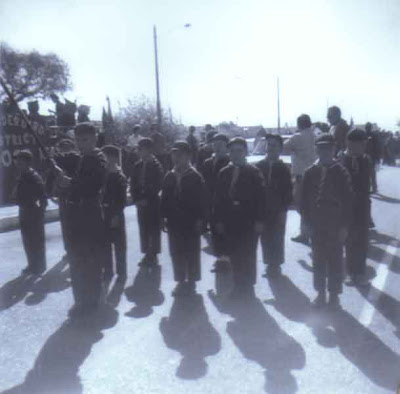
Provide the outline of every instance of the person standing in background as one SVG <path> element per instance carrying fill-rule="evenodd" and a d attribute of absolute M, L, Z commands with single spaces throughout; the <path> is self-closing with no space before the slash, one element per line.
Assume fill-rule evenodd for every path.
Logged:
<path fill-rule="evenodd" d="M 230 160 L 228 152 L 228 148 L 229 138 L 223 134 L 217 134 L 212 140 L 212 144 L 214 153 L 213 156 L 207 159 L 202 167 L 202 173 L 208 193 L 209 215 L 209 220 L 211 236 L 211 244 L 214 255 L 217 259 L 211 272 L 219 272 L 224 271 L 228 268 L 229 262 L 229 258 L 227 254 L 226 243 L 226 238 L 224 234 L 221 234 L 216 231 L 216 225 L 213 212 L 214 208 L 215 191 L 217 186 L 218 173 L 229 164 Z"/>
<path fill-rule="evenodd" d="M 281 136 L 276 134 L 269 134 L 266 137 L 267 146 L 266 144 L 267 153 L 265 158 L 256 165 L 263 174 L 266 187 L 266 198 L 265 202 L 266 210 L 266 215 L 262 234 L 261 235 L 261 243 L 264 263 L 266 266 L 264 277 L 272 278 L 281 275 L 281 266 L 284 262 L 285 233 L 286 227 L 287 211 L 292 201 L 293 196 L 290 170 L 286 164 L 279 158 L 282 151 L 283 144 L 283 140 Z"/>
<path fill-rule="evenodd" d="M 335 155 L 337 156 L 338 153 L 346 149 L 346 138 L 348 131 L 349 133 L 350 128 L 346 121 L 341 117 L 341 110 L 338 106 L 333 106 L 329 108 L 328 107 L 327 118 L 328 121 L 331 126 L 330 133 L 333 137 L 335 142 Z"/>
<path fill-rule="evenodd" d="M 312 126 L 311 118 L 306 114 L 302 114 L 297 119 L 297 125 L 298 131 L 287 140 L 284 143 L 283 149 L 284 153 L 291 155 L 291 169 L 293 181 L 294 202 L 298 211 L 299 209 L 300 197 L 302 193 L 303 179 L 305 171 L 316 161 L 317 157 L 315 150 L 315 135 Z M 308 245 L 310 241 L 304 222 L 301 219 L 300 230 L 300 234 L 297 236 L 292 238 L 293 241 Z"/>
<path fill-rule="evenodd" d="M 29 150 L 21 150 L 14 156 L 15 160 L 15 164 L 19 172 L 19 175 L 15 189 L 15 201 L 19 208 L 19 220 L 23 244 L 29 265 L 21 273 L 25 274 L 41 275 L 46 269 L 45 231 L 44 222 L 44 215 L 47 204 L 47 201 L 44 190 L 44 184 L 42 178 L 32 167 L 33 155 Z"/>

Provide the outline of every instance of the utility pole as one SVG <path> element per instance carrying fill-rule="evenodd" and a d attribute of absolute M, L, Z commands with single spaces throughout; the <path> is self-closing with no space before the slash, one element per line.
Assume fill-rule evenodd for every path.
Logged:
<path fill-rule="evenodd" d="M 156 27 L 154 24 L 153 29 L 154 49 L 155 63 L 155 67 L 156 87 L 157 109 L 157 120 L 158 132 L 161 132 L 162 128 L 162 116 L 161 109 L 160 94 L 159 77 L 158 56 L 157 35 Z"/>
<path fill-rule="evenodd" d="M 281 127 L 280 124 L 280 90 L 279 77 L 277 77 L 277 124 L 278 134 L 280 134 Z"/>

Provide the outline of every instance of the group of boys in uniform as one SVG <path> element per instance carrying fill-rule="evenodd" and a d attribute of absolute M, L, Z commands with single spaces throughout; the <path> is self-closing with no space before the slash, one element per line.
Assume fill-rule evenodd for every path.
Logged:
<path fill-rule="evenodd" d="M 154 140 L 143 137 L 138 143 L 138 160 L 133 167 L 129 182 L 120 169 L 120 148 L 111 145 L 98 149 L 96 145 L 96 129 L 91 123 L 80 123 L 75 128 L 76 152 L 71 142 L 60 143 L 60 152 L 51 159 L 53 179 L 51 194 L 59 199 L 63 237 L 70 267 L 72 288 L 75 302 L 69 313 L 71 317 L 81 316 L 97 309 L 102 302 L 103 283 L 111 280 L 114 273 L 113 255 L 115 255 L 117 280 L 123 283 L 127 277 L 125 208 L 128 182 L 133 203 L 137 206 L 140 240 L 143 257 L 139 264 L 147 270 L 158 265 L 158 255 L 161 251 L 161 229 L 167 230 L 169 247 L 176 285 L 172 296 L 192 295 L 196 290 L 196 282 L 201 279 L 201 236 L 209 230 L 211 235 L 211 245 L 217 260 L 212 272 L 232 270 L 233 276 L 232 298 L 242 298 L 254 295 L 254 286 L 256 282 L 257 246 L 260 238 L 266 270 L 264 276 L 272 279 L 280 275 L 284 257 L 285 228 L 287 212 L 292 201 L 292 186 L 290 170 L 280 158 L 283 142 L 279 135 L 267 135 L 267 153 L 265 158 L 255 165 L 247 163 L 247 141 L 239 137 L 228 140 L 227 136 L 213 132 L 207 136 L 207 148 L 201 153 L 202 163 L 196 169 L 192 164 L 194 156 L 190 145 L 184 141 L 175 142 L 170 152 L 173 168 L 166 172 L 154 154 Z M 354 285 L 365 284 L 366 255 L 368 245 L 370 161 L 365 154 L 366 136 L 365 131 L 356 129 L 346 135 L 347 149 L 338 153 L 334 138 L 329 134 L 323 134 L 316 139 L 315 145 L 318 161 L 305 172 L 300 205 L 300 212 L 311 237 L 315 290 L 319 293 L 313 304 L 319 308 L 326 304 L 326 291 L 329 291 L 329 306 L 338 307 L 344 277 L 343 250 L 345 246 L 347 270 Z M 31 166 L 32 154 L 22 150 L 16 157 L 16 164 L 21 173 L 16 186 L 16 200 L 20 208 L 21 233 L 29 264 L 24 273 L 41 274 L 46 270 L 44 224 L 46 197 L 43 181 Z"/>

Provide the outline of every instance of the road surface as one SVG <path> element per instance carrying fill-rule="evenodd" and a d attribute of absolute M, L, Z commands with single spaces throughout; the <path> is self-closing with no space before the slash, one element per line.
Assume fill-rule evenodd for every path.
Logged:
<path fill-rule="evenodd" d="M 400 168 L 384 168 L 378 175 L 381 195 L 373 199 L 373 214 L 377 230 L 372 232 L 368 263 L 371 285 L 362 291 L 346 285 L 342 299 L 343 311 L 335 313 L 314 312 L 310 307 L 310 301 L 315 295 L 312 285 L 310 249 L 289 240 L 299 229 L 299 216 L 292 210 L 288 218 L 286 261 L 281 279 L 269 282 L 261 276 L 263 262 L 259 260 L 256 300 L 249 303 L 228 304 L 223 298 L 230 285 L 229 275 L 216 277 L 210 271 L 213 261 L 205 239 L 202 257 L 202 280 L 198 287 L 198 296 L 187 299 L 173 299 L 170 294 L 174 286 L 165 233 L 161 258 L 161 269 L 147 274 L 139 271 L 137 264 L 140 258 L 135 206 L 127 208 L 129 278 L 124 288 L 111 283 L 108 299 L 111 306 L 94 318 L 76 323 L 68 322 L 67 313 L 72 303 L 67 263 L 61 260 L 63 253 L 59 223 L 46 224 L 48 270 L 41 280 L 24 279 L 19 276 L 25 261 L 18 230 L 0 235 L 0 392 L 30 394 L 111 394 L 115 393 L 232 394 L 269 393 L 364 394 L 395 393 L 400 381 Z"/>

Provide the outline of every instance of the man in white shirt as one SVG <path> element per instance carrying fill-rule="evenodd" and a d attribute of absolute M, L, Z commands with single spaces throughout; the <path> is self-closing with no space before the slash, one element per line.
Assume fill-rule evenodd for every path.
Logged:
<path fill-rule="evenodd" d="M 141 129 L 141 126 L 138 124 L 133 127 L 133 129 L 132 133 L 128 138 L 127 145 L 128 147 L 137 149 L 139 141 L 143 138 L 140 133 Z"/>
<path fill-rule="evenodd" d="M 298 131 L 287 140 L 284 144 L 284 153 L 291 155 L 291 169 L 294 182 L 294 201 L 297 209 L 299 209 L 299 201 L 302 190 L 303 177 L 306 170 L 308 168 L 316 161 L 317 157 L 315 150 L 315 135 L 309 115 L 303 114 L 298 117 L 297 122 Z M 300 234 L 292 239 L 293 241 L 302 243 L 309 244 L 309 236 L 303 223 L 301 221 Z"/>

